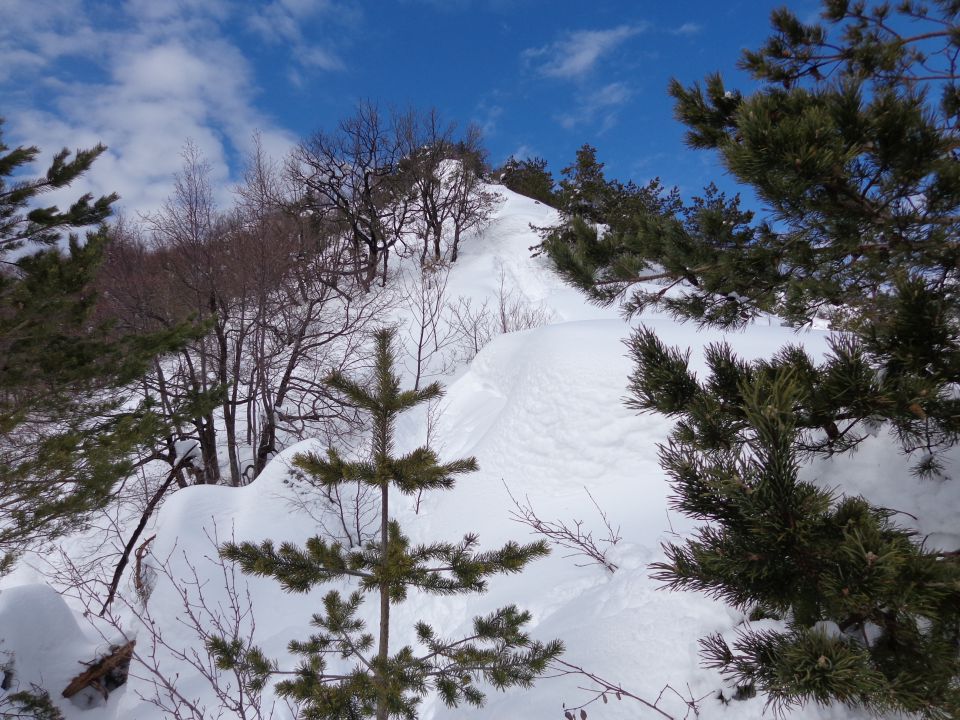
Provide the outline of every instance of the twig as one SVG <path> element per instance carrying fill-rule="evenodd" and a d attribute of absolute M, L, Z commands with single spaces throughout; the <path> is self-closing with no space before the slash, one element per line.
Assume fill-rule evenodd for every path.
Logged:
<path fill-rule="evenodd" d="M 684 696 L 669 684 L 662 688 L 655 701 L 651 702 L 625 689 L 618 684 L 603 678 L 579 666 L 558 659 L 552 662 L 551 669 L 556 670 L 556 675 L 546 677 L 558 677 L 570 675 L 580 675 L 594 682 L 594 687 L 579 687 L 579 689 L 595 694 L 592 698 L 579 705 L 571 707 L 564 705 L 565 715 L 569 718 L 579 710 L 581 719 L 587 717 L 584 708 L 598 701 L 608 703 L 610 694 L 618 700 L 626 697 L 636 701 L 654 711 L 667 720 L 688 720 L 692 712 L 694 718 L 699 718 L 699 703 L 712 693 L 706 694 L 699 698 L 693 698 L 692 690 L 687 686 L 688 696 Z M 687 709 L 683 717 L 678 718 L 662 709 L 659 705 L 668 691 L 681 700 Z"/>
<path fill-rule="evenodd" d="M 588 496 L 600 515 L 607 531 L 606 537 L 596 540 L 591 531 L 584 531 L 582 520 L 573 520 L 572 526 L 562 521 L 545 521 L 537 516 L 527 495 L 522 505 L 503 482 L 508 494 L 516 509 L 510 513 L 511 519 L 529 527 L 536 533 L 542 535 L 555 544 L 572 551 L 567 557 L 583 556 L 589 558 L 590 562 L 578 565 L 599 564 L 613 574 L 619 567 L 606 557 L 609 549 L 621 540 L 620 528 L 614 529 L 607 515 L 600 507 L 588 489 L 584 488 Z"/>

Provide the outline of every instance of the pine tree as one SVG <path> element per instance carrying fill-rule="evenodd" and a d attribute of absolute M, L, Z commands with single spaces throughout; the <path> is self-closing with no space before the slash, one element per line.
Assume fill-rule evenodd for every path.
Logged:
<path fill-rule="evenodd" d="M 375 372 L 371 385 L 364 386 L 336 372 L 326 381 L 350 403 L 371 414 L 372 443 L 369 461 L 347 461 L 331 447 L 325 457 L 315 454 L 298 455 L 294 463 L 321 485 L 329 487 L 359 481 L 380 491 L 381 519 L 378 537 L 361 549 L 349 550 L 316 536 L 302 548 L 286 543 L 277 548 L 271 542 L 228 544 L 222 550 L 224 557 L 239 562 L 244 572 L 276 578 L 286 591 L 303 592 L 326 582 L 354 578 L 359 588 L 346 597 L 334 590 L 324 595 L 322 611 L 313 616 L 312 625 L 318 630 L 306 640 L 292 640 L 289 650 L 303 658 L 293 678 L 277 684 L 278 693 L 299 703 L 305 718 L 326 720 L 371 717 L 384 720 L 390 717 L 415 718 L 418 703 L 431 688 L 451 708 L 464 702 L 480 707 L 485 696 L 475 683 L 484 679 L 498 689 L 529 685 L 562 650 L 560 642 L 533 642 L 522 628 L 531 616 L 511 605 L 474 620 L 471 636 L 448 640 L 422 620 L 415 625 L 418 649 L 408 645 L 391 652 L 391 607 L 406 600 L 410 591 L 446 595 L 485 591 L 488 576 L 520 572 L 527 563 L 549 552 L 544 542 L 521 545 L 511 542 L 496 551 L 477 552 L 478 536 L 469 533 L 460 541 L 412 545 L 398 522 L 390 518 L 390 489 L 409 495 L 454 487 L 455 476 L 477 469 L 473 457 L 442 464 L 432 450 L 423 446 L 404 456 L 392 455 L 394 426 L 399 413 L 442 396 L 437 383 L 419 390 L 400 390 L 391 330 L 376 332 Z M 378 598 L 377 640 L 357 614 L 368 593 Z M 254 653 L 262 682 L 274 671 L 257 649 Z M 354 665 L 349 669 L 327 663 L 336 656 Z M 220 661 L 227 667 L 238 659 L 219 652 Z"/>
<path fill-rule="evenodd" d="M 861 497 L 842 497 L 798 478 L 810 442 L 798 424 L 804 420 L 806 373 L 814 372 L 811 360 L 798 348 L 787 348 L 770 361 L 749 364 L 739 360 L 727 344 L 707 347 L 708 377 L 699 381 L 688 368 L 688 357 L 666 346 L 647 328 L 634 335 L 629 346 L 637 366 L 631 378 L 629 407 L 673 416 L 678 421 L 668 444 L 661 448 L 661 464 L 673 482 L 672 508 L 704 522 L 691 541 L 666 545 L 666 561 L 653 564 L 653 576 L 675 589 L 696 590 L 725 601 L 755 619 L 770 617 L 786 620 L 785 630 L 741 630 L 732 648 L 718 634 L 701 641 L 707 666 L 716 667 L 741 688 L 760 689 L 778 709 L 801 704 L 840 702 L 877 712 L 916 712 L 930 718 L 955 717 L 960 707 L 958 645 L 960 622 L 960 567 L 950 554 L 926 549 L 913 533 L 893 523 L 894 510 L 874 507 Z"/>
<path fill-rule="evenodd" d="M 713 187 L 686 206 L 639 212 L 630 223 L 603 235 L 587 224 L 574 222 L 544 243 L 562 273 L 601 304 L 622 300 L 629 315 L 653 306 L 702 325 L 736 328 L 767 312 L 795 326 L 826 319 L 836 331 L 825 359 L 818 364 L 799 348 L 787 347 L 769 360 L 747 364 L 725 346 L 709 348 L 710 377 L 700 382 L 689 372 L 685 354 L 662 345 L 653 333 L 640 329 L 630 342 L 637 369 L 631 380 L 631 406 L 677 418 L 675 430 L 660 459 L 674 486 L 676 508 L 707 523 L 688 543 L 666 546 L 667 560 L 655 566 L 655 576 L 672 586 L 700 590 L 752 614 L 783 619 L 783 630 L 743 630 L 732 648 L 719 636 L 704 640 L 704 657 L 736 682 L 762 690 L 774 704 L 835 703 L 946 718 L 960 715 L 960 558 L 954 549 L 929 548 L 864 499 L 834 496 L 798 479 L 799 468 L 813 456 L 849 452 L 881 428 L 894 432 L 921 477 L 942 478 L 941 454 L 960 440 L 960 304 L 956 295 L 960 273 L 960 166 L 956 153 L 960 102 L 954 65 L 960 8 L 956 2 L 876 4 L 827 0 L 820 23 L 806 24 L 786 9 L 773 13 L 774 36 L 740 63 L 764 86 L 749 96 L 727 88 L 718 74 L 689 89 L 674 81 L 670 88 L 691 147 L 716 151 L 734 178 L 750 186 L 769 213 L 762 219 Z"/>
<path fill-rule="evenodd" d="M 611 188 L 603 173 L 604 163 L 599 162 L 596 157 L 597 148 L 585 143 L 576 153 L 575 163 L 561 170 L 563 178 L 559 184 L 558 198 L 560 211 L 571 217 L 578 217 L 593 223 L 605 222 L 606 211 L 611 199 Z"/>
<path fill-rule="evenodd" d="M 530 158 L 519 160 L 511 156 L 499 171 L 500 182 L 511 190 L 549 205 L 555 205 L 557 201 L 554 188 L 555 182 L 552 174 L 547 167 L 547 161 L 541 158 Z"/>
<path fill-rule="evenodd" d="M 605 164 L 596 160 L 597 148 L 585 143 L 576 153 L 575 162 L 561 171 L 563 178 L 560 182 L 557 194 L 558 207 L 572 225 L 575 218 L 584 221 L 589 225 L 604 224 L 610 231 L 621 232 L 629 229 L 638 214 L 660 214 L 681 208 L 679 193 L 676 187 L 669 190 L 663 186 L 659 178 L 654 178 L 641 187 L 632 181 L 625 183 L 615 179 L 606 179 L 604 171 Z M 567 226 L 562 224 L 559 228 L 546 228 L 546 238 L 556 229 L 561 235 Z"/>
<path fill-rule="evenodd" d="M 0 325 L 0 498 L 0 571 L 11 564 L 16 554 L 32 543 L 49 540 L 82 523 L 90 511 L 105 506 L 118 482 L 131 472 L 131 453 L 140 445 L 161 435 L 164 428 L 148 407 L 126 408 L 126 385 L 137 379 L 155 356 L 176 346 L 189 332 L 182 327 L 150 335 L 121 335 L 92 317 L 96 302 L 94 280 L 110 235 L 105 227 L 87 234 L 83 241 L 69 231 L 103 222 L 117 196 L 83 196 L 63 212 L 56 207 L 31 207 L 44 193 L 66 187 L 85 172 L 105 147 L 78 151 L 71 160 L 66 149 L 56 155 L 44 178 L 11 180 L 18 169 L 34 160 L 40 151 L 34 147 L 11 148 L 0 142 Z"/>

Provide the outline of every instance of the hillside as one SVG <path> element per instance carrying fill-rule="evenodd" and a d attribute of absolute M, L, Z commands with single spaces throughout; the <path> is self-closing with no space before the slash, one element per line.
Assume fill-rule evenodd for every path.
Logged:
<path fill-rule="evenodd" d="M 413 641 L 411 623 L 424 617 L 452 636 L 468 630 L 472 617 L 512 602 L 533 612 L 532 633 L 539 639 L 561 638 L 568 649 L 563 658 L 649 701 L 677 720 L 693 714 L 683 698 L 698 699 L 699 718 L 741 720 L 765 716 L 762 698 L 723 704 L 715 697 L 724 684 L 716 673 L 699 668 L 697 639 L 713 631 L 733 634 L 743 617 L 699 594 L 663 592 L 648 577 L 647 565 L 661 558 L 660 542 L 691 529 L 689 521 L 668 509 L 669 489 L 657 461 L 657 443 L 665 439 L 671 425 L 661 416 L 635 414 L 621 404 L 631 365 L 622 343 L 631 328 L 613 309 L 594 308 L 559 280 L 544 257 L 531 258 L 528 248 L 538 240 L 530 228 L 554 222 L 554 210 L 497 186 L 504 199 L 489 227 L 464 241 L 461 257 L 451 271 L 447 293 L 479 304 L 499 293 L 502 281 L 550 318 L 544 326 L 496 337 L 473 360 L 446 376 L 447 392 L 433 421 L 433 444 L 443 457 L 476 456 L 481 470 L 460 480 L 454 492 L 396 500 L 397 516 L 415 541 L 430 539 L 458 540 L 466 531 L 478 532 L 482 547 L 494 547 L 508 539 L 530 540 L 530 528 L 513 520 L 511 495 L 546 521 L 579 522 L 599 540 L 608 534 L 600 509 L 621 539 L 608 551 L 615 573 L 560 548 L 519 576 L 495 579 L 485 595 L 448 598 L 411 597 L 396 613 L 395 645 Z M 229 574 L 215 562 L 211 538 L 302 542 L 316 532 L 318 518 L 333 522 L 321 504 L 290 480 L 290 457 L 314 445 L 309 441 L 284 450 L 252 484 L 241 488 L 197 486 L 174 492 L 157 516 L 150 556 L 155 582 L 144 614 L 128 581 L 124 581 L 128 608 L 117 608 L 117 621 L 138 641 L 138 652 L 152 655 L 184 696 L 207 706 L 211 718 L 218 703 L 206 679 L 170 654 L 201 645 L 185 613 L 184 598 L 168 578 L 186 579 L 188 599 L 201 617 L 199 599 L 229 615 L 228 583 L 235 578 L 240 604 L 239 627 L 285 668 L 287 641 L 301 636 L 325 589 L 305 595 L 284 594 L 273 581 Z M 71 615 L 57 595 L 41 585 L 16 584 L 32 577 L 25 568 L 5 579 L 0 601 L 1 650 L 13 653 L 16 679 L 22 688 L 34 682 L 56 696 L 80 665 L 120 639 L 117 628 Z M 960 535 L 949 510 L 960 504 L 960 483 L 913 480 L 897 447 L 882 435 L 865 444 L 853 458 L 809 467 L 818 483 L 903 512 L 899 519 L 944 547 L 960 547 Z M 421 707 L 422 718 L 560 718 L 563 704 L 576 707 L 595 698 L 589 678 L 573 675 L 539 681 L 533 689 L 489 694 L 486 708 L 450 710 L 430 700 Z M 62 702 L 68 720 L 159 719 L 165 716 L 151 702 L 156 678 L 135 665 L 129 682 L 101 706 L 84 709 Z M 801 343 L 816 355 L 826 348 L 824 331 L 797 334 L 771 320 L 726 337 L 743 358 L 766 357 L 786 343 Z M 696 367 L 704 346 L 725 335 L 680 325 L 665 317 L 641 317 L 667 344 L 690 347 Z M 626 697 L 612 697 L 587 706 L 590 718 L 652 718 L 656 713 Z M 422 414 L 405 415 L 398 433 L 398 451 L 423 444 L 428 419 Z M 843 709 L 807 708 L 793 716 L 801 719 L 861 717 Z M 141 623 L 152 620 L 166 645 L 148 653 L 149 634 Z M 243 615 L 248 596 L 254 616 Z M 279 704 L 273 717 L 289 717 Z M 960 454 L 950 455 L 955 475 Z"/>

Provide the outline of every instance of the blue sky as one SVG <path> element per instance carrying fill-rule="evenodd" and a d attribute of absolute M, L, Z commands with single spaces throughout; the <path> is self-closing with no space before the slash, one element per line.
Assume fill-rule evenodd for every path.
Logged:
<path fill-rule="evenodd" d="M 689 195 L 723 174 L 709 154 L 687 150 L 664 89 L 672 76 L 689 83 L 719 69 L 737 87 L 750 87 L 734 66 L 742 48 L 758 46 L 768 34 L 770 10 L 783 3 L 764 0 L 673 0 L 219 0 L 0 0 L 0 114 L 6 118 L 5 139 L 8 144 L 37 143 L 49 154 L 63 146 L 85 147 L 101 141 L 111 147 L 86 181 L 93 192 L 119 191 L 126 211 L 150 212 L 167 196 L 186 139 L 192 140 L 208 158 L 225 203 L 256 132 L 271 155 L 281 158 L 292 143 L 317 129 L 330 128 L 362 99 L 387 107 L 437 108 L 447 120 L 481 125 L 493 163 L 513 154 L 544 156 L 557 176 L 583 142 L 595 144 L 610 176 L 643 182 L 655 175 Z M 789 5 L 805 19 L 817 12 L 816 0 L 792 0 Z"/>

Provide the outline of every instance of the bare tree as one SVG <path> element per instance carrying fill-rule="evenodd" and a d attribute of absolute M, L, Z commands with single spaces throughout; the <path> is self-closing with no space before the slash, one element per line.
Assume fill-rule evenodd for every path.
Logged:
<path fill-rule="evenodd" d="M 453 169 L 448 161 L 452 156 L 454 124 L 443 122 L 436 108 L 422 113 L 412 110 L 396 117 L 395 121 L 403 155 L 401 166 L 404 174 L 408 177 L 413 209 L 416 219 L 417 234 L 423 239 L 419 252 L 421 264 L 425 264 L 430 254 L 434 263 L 442 258 L 442 240 L 454 203 L 453 188 L 448 176 Z"/>
<path fill-rule="evenodd" d="M 486 189 L 483 183 L 484 160 L 485 152 L 483 148 L 480 130 L 474 125 L 470 125 L 466 135 L 454 148 L 454 156 L 458 162 L 453 172 L 449 174 L 447 181 L 450 186 L 451 206 L 449 215 L 452 227 L 452 238 L 450 246 L 450 262 L 456 262 L 458 258 L 460 243 L 465 231 L 482 229 L 489 221 L 494 209 L 501 200 L 501 196 Z"/>
<path fill-rule="evenodd" d="M 475 126 L 468 127 L 466 135 L 455 140 L 455 125 L 442 121 L 436 108 L 422 113 L 412 110 L 398 117 L 396 121 L 404 155 L 402 166 L 404 174 L 408 176 L 418 229 L 423 243 L 419 252 L 421 263 L 425 263 L 429 253 L 435 262 L 447 257 L 449 247 L 449 260 L 454 263 L 458 257 L 459 245 L 464 232 L 481 226 L 488 221 L 498 198 L 496 194 L 485 190 L 482 181 L 485 154 L 479 129 Z"/>
<path fill-rule="evenodd" d="M 160 213 L 148 219 L 145 238 L 128 232 L 108 264 L 109 297 L 117 314 L 131 324 L 172 326 L 190 314 L 208 325 L 209 333 L 186 346 L 177 356 L 159 360 L 143 385 L 175 426 L 178 435 L 168 441 L 167 461 L 172 464 L 177 440 L 196 438 L 203 457 L 195 472 L 199 482 L 220 482 L 221 457 L 225 449 L 230 484 L 238 485 L 253 479 L 287 440 L 346 431 L 355 427 L 355 413 L 330 396 L 321 380 L 327 373 L 362 363 L 365 352 L 359 338 L 367 334 L 368 325 L 378 320 L 390 296 L 386 292 L 361 293 L 348 274 L 349 256 L 344 253 L 339 229 L 304 211 L 296 190 L 259 151 L 254 154 L 236 205 L 229 214 L 214 214 L 203 158 L 188 146 L 184 172 L 178 177 L 173 196 Z M 176 483 L 187 484 L 181 473 Z"/>
<path fill-rule="evenodd" d="M 385 291 L 363 293 L 349 275 L 350 256 L 343 251 L 342 237 L 337 227 L 303 210 L 301 187 L 281 175 L 258 153 L 253 156 L 244 184 L 240 187 L 241 205 L 247 231 L 255 236 L 254 245 L 276 244 L 279 237 L 288 260 L 275 262 L 284 270 L 260 285 L 263 310 L 257 324 L 256 335 L 244 375 L 238 381 L 247 385 L 247 441 L 254 450 L 253 475 L 259 474 L 269 460 L 282 446 L 281 435 L 302 439 L 307 435 L 324 437 L 328 440 L 358 426 L 355 412 L 330 395 L 322 379 L 332 370 L 343 371 L 365 361 L 363 341 L 371 325 L 379 321 L 393 297 Z"/>
<path fill-rule="evenodd" d="M 173 362 L 157 363 L 154 389 L 161 397 L 161 403 L 169 407 L 188 398 L 212 397 L 219 387 L 222 393 L 222 408 L 229 419 L 233 412 L 225 392 L 229 375 L 228 336 L 230 296 L 223 258 L 227 249 L 223 236 L 223 221 L 216 208 L 209 179 L 210 167 L 194 144 L 188 142 L 183 151 L 183 168 L 175 177 L 173 192 L 158 212 L 146 218 L 146 227 L 149 233 L 148 246 L 136 254 L 158 273 L 147 281 L 162 286 L 153 294 L 157 304 L 147 311 L 163 324 L 173 324 L 191 315 L 211 327 L 211 333 L 184 348 Z M 197 403 L 189 420 L 200 446 L 202 461 L 198 481 L 218 484 L 221 480 L 214 403 Z M 230 473 L 233 484 L 239 484 L 239 464 L 231 454 Z M 137 283 L 136 274 L 125 283 Z"/>
<path fill-rule="evenodd" d="M 395 123 L 384 117 L 374 105 L 361 102 L 354 115 L 341 121 L 334 133 L 318 132 L 295 149 L 287 164 L 288 178 L 303 189 L 303 211 L 343 225 L 350 240 L 349 249 L 354 276 L 365 289 L 369 289 L 381 267 L 383 272 L 382 284 L 386 284 L 387 263 L 390 251 L 410 227 L 412 217 L 408 178 L 399 170 L 403 151 Z"/>

